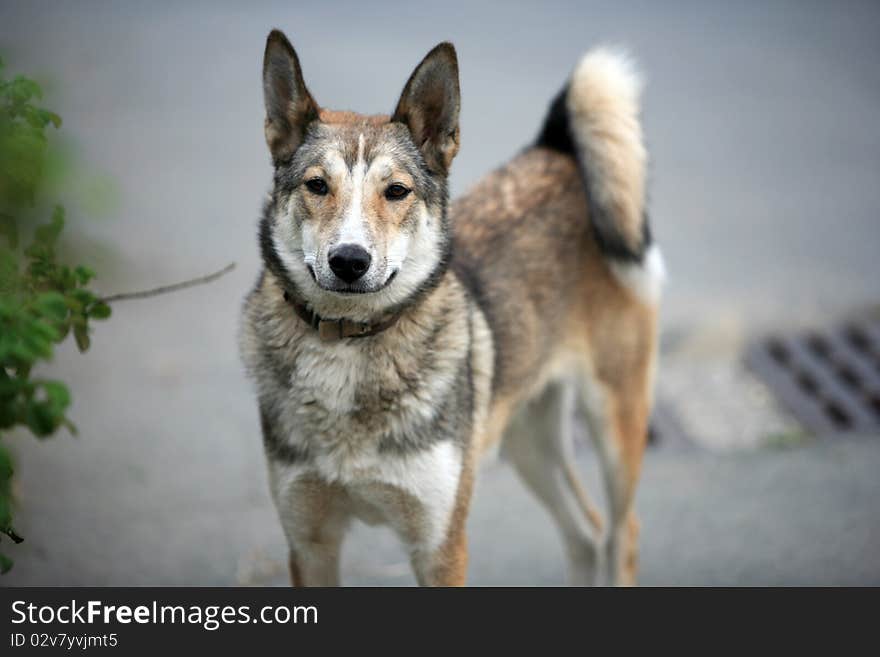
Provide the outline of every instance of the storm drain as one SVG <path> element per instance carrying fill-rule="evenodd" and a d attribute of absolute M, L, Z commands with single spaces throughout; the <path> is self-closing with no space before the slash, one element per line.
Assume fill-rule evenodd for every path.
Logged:
<path fill-rule="evenodd" d="M 825 331 L 813 331 L 790 335 L 771 336 L 751 344 L 746 353 L 746 363 L 774 392 L 780 400 L 806 428 L 816 433 L 843 431 L 867 432 L 880 430 L 880 318 L 867 318 L 852 321 Z"/>

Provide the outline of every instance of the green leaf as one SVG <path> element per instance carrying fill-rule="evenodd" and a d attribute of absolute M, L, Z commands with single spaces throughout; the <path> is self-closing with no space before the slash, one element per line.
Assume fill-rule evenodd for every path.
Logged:
<path fill-rule="evenodd" d="M 91 306 L 88 313 L 91 318 L 98 319 L 105 319 L 110 317 L 112 311 L 109 305 L 102 301 L 98 301 Z"/>
<path fill-rule="evenodd" d="M 52 342 L 33 330 L 30 326 L 31 330 L 21 336 L 21 340 L 28 351 L 34 355 L 33 361 L 39 358 L 48 360 L 52 355 Z"/>
<path fill-rule="evenodd" d="M 26 424 L 35 436 L 40 437 L 44 437 L 49 435 L 54 432 L 60 422 L 60 417 L 52 411 L 51 407 L 45 402 L 32 402 L 28 405 L 25 417 Z"/>
<path fill-rule="evenodd" d="M 79 288 L 71 291 L 71 296 L 81 303 L 83 306 L 87 306 L 97 300 L 94 294 L 86 289 Z"/>
<path fill-rule="evenodd" d="M 81 265 L 76 267 L 74 271 L 76 275 L 80 285 L 85 285 L 95 276 L 95 272 L 89 268 Z"/>
<path fill-rule="evenodd" d="M 7 376 L 7 377 L 0 378 L 0 398 L 5 399 L 11 398 L 21 393 L 27 384 L 19 378 L 11 378 Z M 0 455 L 0 477 L 2 477 L 2 455 Z"/>
<path fill-rule="evenodd" d="M 14 470 L 10 453 L 4 447 L 0 446 L 0 497 L 4 491 L 8 490 Z M 0 530 L 5 529 L 7 525 L 3 521 L 2 515 L 0 517 Z"/>
<path fill-rule="evenodd" d="M 78 300 L 70 296 L 65 299 L 65 303 L 74 315 L 71 320 L 74 324 L 78 321 L 83 322 L 80 318 L 83 310 L 83 304 Z"/>
<path fill-rule="evenodd" d="M 74 335 L 77 346 L 81 353 L 87 351 L 90 346 L 90 340 L 87 326 L 80 324 L 74 325 Z"/>
<path fill-rule="evenodd" d="M 30 330 L 33 334 L 48 342 L 58 342 L 60 338 L 60 331 L 56 328 L 47 324 L 43 319 L 32 323 Z"/>
<path fill-rule="evenodd" d="M 36 98 L 38 99 L 42 97 L 42 91 L 37 83 L 20 75 L 12 80 L 10 87 L 10 94 L 13 98 L 22 102 L 29 100 L 31 98 Z"/>
<path fill-rule="evenodd" d="M 68 388 L 62 383 L 55 381 L 47 381 L 42 383 L 42 388 L 45 392 L 47 396 L 49 404 L 54 412 L 61 414 L 69 406 L 71 399 Z"/>
<path fill-rule="evenodd" d="M 35 308 L 43 314 L 56 321 L 62 321 L 67 318 L 68 309 L 63 295 L 59 292 L 51 291 L 40 294 L 34 302 Z"/>
<path fill-rule="evenodd" d="M 12 569 L 13 565 L 13 561 L 3 553 L 0 553 L 0 574 L 6 574 Z"/>
<path fill-rule="evenodd" d="M 11 345 L 9 352 L 12 360 L 17 361 L 15 365 L 31 363 L 37 359 L 39 355 L 29 347 L 21 342 L 18 342 Z"/>
<path fill-rule="evenodd" d="M 43 109 L 39 109 L 37 110 L 41 125 L 42 126 L 46 126 L 51 123 L 56 129 L 60 128 L 62 123 L 61 117 L 53 112 Z"/>

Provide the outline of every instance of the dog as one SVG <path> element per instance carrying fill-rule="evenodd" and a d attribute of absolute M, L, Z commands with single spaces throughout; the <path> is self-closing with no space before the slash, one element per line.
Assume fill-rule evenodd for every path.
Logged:
<path fill-rule="evenodd" d="M 271 490 L 289 546 L 290 581 L 297 586 L 338 585 L 341 542 L 352 519 L 389 525 L 406 546 L 419 585 L 464 585 L 467 568 L 466 523 L 476 470 L 482 458 L 501 446 L 522 479 L 554 517 L 565 544 L 572 584 L 633 584 L 636 579 L 638 527 L 633 502 L 646 441 L 657 350 L 657 314 L 664 273 L 662 257 L 652 238 L 645 207 L 646 155 L 639 119 L 640 80 L 626 56 L 601 48 L 586 53 L 553 103 L 535 142 L 449 205 L 446 179 L 460 144 L 458 59 L 451 43 L 438 44 L 412 72 L 391 116 L 370 116 L 321 108 L 307 89 L 297 54 L 283 32 L 268 35 L 263 64 L 265 136 L 274 166 L 273 186 L 258 229 L 263 270 L 244 304 L 240 344 L 243 360 L 256 389 Z M 572 417 L 581 406 L 603 467 L 608 513 L 604 522 L 577 475 L 572 458 Z"/>

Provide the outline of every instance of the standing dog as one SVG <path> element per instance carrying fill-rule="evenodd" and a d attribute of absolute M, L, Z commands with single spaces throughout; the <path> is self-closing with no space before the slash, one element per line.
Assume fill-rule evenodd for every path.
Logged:
<path fill-rule="evenodd" d="M 645 212 L 645 153 L 638 117 L 639 81 L 625 59 L 600 49 L 586 54 L 553 104 L 537 142 L 448 207 L 447 176 L 459 146 L 459 85 L 456 52 L 449 42 L 436 46 L 413 71 L 390 118 L 321 109 L 306 87 L 296 53 L 281 31 L 268 36 L 264 59 L 265 133 L 274 164 L 274 186 L 259 228 L 264 268 L 244 307 L 241 349 L 249 374 L 255 380 L 272 492 L 289 545 L 291 578 L 295 585 L 337 585 L 340 546 L 351 519 L 389 524 L 407 546 L 418 582 L 424 585 L 463 585 L 467 568 L 466 519 L 479 457 L 502 441 L 520 476 L 556 518 L 570 558 L 570 577 L 574 583 L 633 583 L 636 574 L 638 525 L 632 509 L 651 405 L 656 343 L 656 310 L 664 266 L 650 235 Z M 570 452 L 571 420 L 577 403 L 583 407 L 603 465 L 609 506 L 604 560 L 598 546 L 601 522 L 575 472 Z"/>

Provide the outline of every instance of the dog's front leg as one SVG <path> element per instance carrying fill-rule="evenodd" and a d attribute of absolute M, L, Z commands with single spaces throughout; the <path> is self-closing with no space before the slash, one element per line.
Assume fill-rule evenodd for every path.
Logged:
<path fill-rule="evenodd" d="M 415 549 L 412 553 L 412 564 L 418 583 L 422 586 L 464 586 L 466 581 L 468 558 L 466 533 L 464 526 L 452 528 L 446 541 L 439 548 L 432 550 Z"/>
<path fill-rule="evenodd" d="M 451 492 L 445 505 L 436 504 L 442 496 L 437 493 L 449 485 L 450 473 L 439 467 L 434 471 L 434 485 L 425 486 L 426 494 L 422 500 L 424 512 L 419 539 L 410 542 L 412 566 L 419 584 L 423 586 L 463 586 L 466 582 L 468 559 L 466 525 L 474 478 L 472 459 L 463 451 L 458 451 L 459 461 Z"/>
<path fill-rule="evenodd" d="M 291 583 L 295 586 L 338 586 L 341 543 L 350 520 L 345 501 L 345 493 L 341 488 L 315 477 L 302 475 L 288 480 L 276 490 L 276 504 L 289 547 L 289 562 Z"/>
<path fill-rule="evenodd" d="M 339 564 L 338 545 L 335 549 L 330 546 L 323 545 L 319 546 L 311 546 L 305 550 L 301 548 L 291 548 L 289 555 L 289 569 L 291 586 L 298 587 L 316 586 L 323 587 L 339 586 Z"/>
<path fill-rule="evenodd" d="M 408 550 L 412 567 L 418 583 L 423 586 L 456 586 L 465 584 L 467 564 L 467 544 L 465 530 L 473 479 L 471 460 L 459 441 L 441 440 L 428 447 L 385 456 L 380 480 L 357 486 L 351 491 L 358 497 L 368 501 L 400 538 Z"/>

